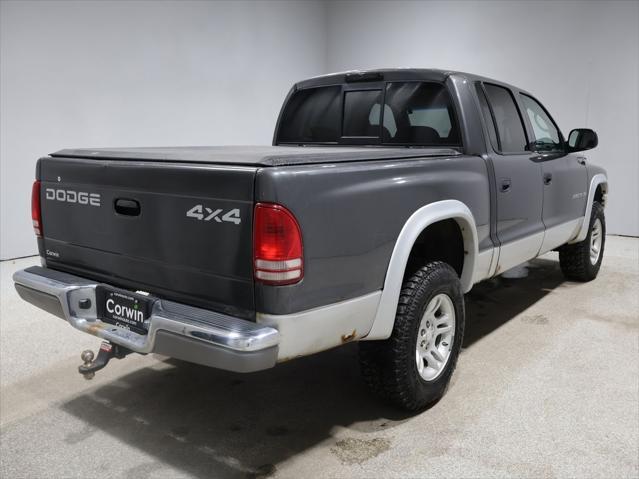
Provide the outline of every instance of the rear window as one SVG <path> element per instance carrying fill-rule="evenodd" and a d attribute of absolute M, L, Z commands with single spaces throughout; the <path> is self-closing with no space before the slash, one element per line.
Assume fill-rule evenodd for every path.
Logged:
<path fill-rule="evenodd" d="M 340 86 L 326 87 L 302 90 L 295 93 L 287 104 L 279 132 L 279 142 L 311 143 L 317 142 L 324 143 L 337 142 L 341 136 L 340 132 L 341 102 L 342 90 Z"/>
<path fill-rule="evenodd" d="M 389 82 L 377 88 L 373 85 L 367 90 L 343 90 L 343 86 L 329 86 L 301 90 L 294 93 L 283 111 L 276 143 L 314 143 L 359 144 L 365 143 L 428 146 L 459 146 L 461 143 L 452 101 L 444 85 L 430 82 Z"/>
<path fill-rule="evenodd" d="M 381 113 L 380 106 L 382 99 L 382 90 L 368 90 L 366 91 L 348 91 L 344 95 L 343 136 L 364 137 L 377 137 L 379 132 L 379 121 Z"/>
<path fill-rule="evenodd" d="M 459 145 L 459 138 L 457 128 L 453 128 L 454 123 L 454 115 L 449 95 L 444 86 L 436 83 L 412 82 L 397 82 L 388 84 L 386 91 L 385 101 L 393 116 L 393 122 L 397 125 L 397 129 L 394 133 L 385 127 L 383 134 L 385 143 L 440 145 Z"/>

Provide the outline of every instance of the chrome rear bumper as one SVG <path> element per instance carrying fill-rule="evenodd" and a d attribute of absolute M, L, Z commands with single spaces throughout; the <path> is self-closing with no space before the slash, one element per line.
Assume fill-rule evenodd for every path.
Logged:
<path fill-rule="evenodd" d="M 157 298 L 150 298 L 153 302 L 152 313 L 148 321 L 148 334 L 144 335 L 104 322 L 97 318 L 96 301 L 96 289 L 99 283 L 83 278 L 42 267 L 35 266 L 15 273 L 13 277 L 17 291 L 23 299 L 67 321 L 75 328 L 112 342 L 139 353 L 157 353 L 217 368 L 240 372 L 250 372 L 274 367 L 277 359 L 280 336 L 277 329 L 226 315 Z M 79 306 L 80 300 L 90 300 L 90 307 L 83 309 Z"/>

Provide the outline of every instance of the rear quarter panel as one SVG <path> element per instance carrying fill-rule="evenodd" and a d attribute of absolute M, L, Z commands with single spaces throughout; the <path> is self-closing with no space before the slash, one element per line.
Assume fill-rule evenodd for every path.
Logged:
<path fill-rule="evenodd" d="M 480 251 L 492 245 L 489 236 L 489 220 L 490 206 L 489 181 L 485 161 L 479 156 L 458 156 L 454 157 L 344 163 L 261 169 L 257 174 L 255 200 L 263 202 L 275 202 L 283 205 L 293 212 L 300 224 L 304 247 L 304 279 L 296 285 L 276 287 L 256 284 L 256 311 L 272 314 L 289 314 L 361 296 L 381 289 L 394 245 L 405 222 L 418 208 L 437 201 L 455 199 L 465 203 L 473 214 L 477 226 Z"/>

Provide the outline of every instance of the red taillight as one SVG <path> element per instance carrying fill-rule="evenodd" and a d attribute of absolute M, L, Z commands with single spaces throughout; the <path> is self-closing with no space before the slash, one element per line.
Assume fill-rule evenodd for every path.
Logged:
<path fill-rule="evenodd" d="M 34 231 L 37 237 L 42 237 L 42 221 L 41 217 L 40 196 L 40 192 L 41 182 L 37 179 L 33 184 L 32 189 L 31 204 L 32 218 Z"/>
<path fill-rule="evenodd" d="M 301 233 L 299 226 L 293 214 L 281 205 L 265 203 L 259 203 L 255 206 L 254 225 L 254 270 L 256 279 L 265 283 L 279 285 L 298 283 L 303 278 L 303 251 Z"/>

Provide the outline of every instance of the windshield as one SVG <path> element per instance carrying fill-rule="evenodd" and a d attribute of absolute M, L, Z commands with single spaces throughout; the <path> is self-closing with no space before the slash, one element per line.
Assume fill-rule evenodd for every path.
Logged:
<path fill-rule="evenodd" d="M 352 85 L 336 85 L 298 90 L 290 98 L 283 111 L 276 144 L 381 144 L 415 146 L 460 146 L 459 131 L 450 97 L 444 85 L 438 83 L 414 82 L 389 82 L 379 86 L 370 86 L 354 89 Z"/>

